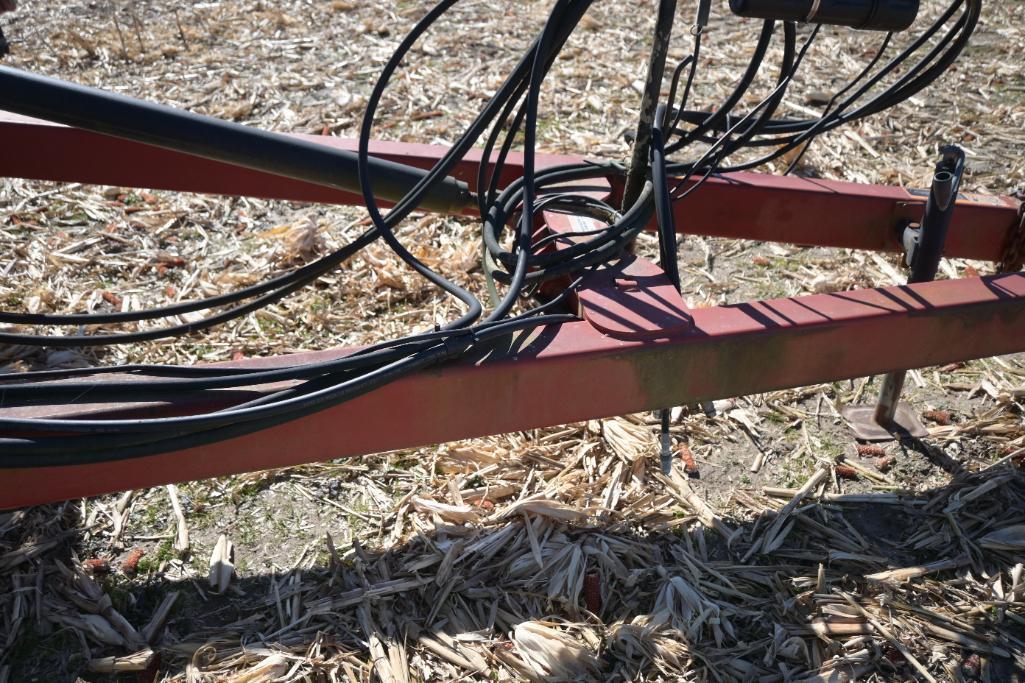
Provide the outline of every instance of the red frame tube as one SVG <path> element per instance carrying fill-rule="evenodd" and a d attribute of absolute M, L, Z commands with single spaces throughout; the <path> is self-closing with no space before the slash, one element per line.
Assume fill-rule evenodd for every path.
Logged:
<path fill-rule="evenodd" d="M 693 310 L 693 329 L 658 340 L 626 341 L 603 335 L 585 321 L 523 335 L 505 352 L 492 352 L 483 363 L 479 356 L 397 381 L 375 392 L 292 423 L 205 447 L 126 461 L 85 466 L 0 471 L 0 508 L 16 507 L 122 490 L 403 448 L 767 391 L 1025 350 L 1025 273 L 828 294 Z M 117 406 L 96 407 L 93 415 L 121 413 Z M 309 361 L 338 352 L 311 353 Z"/>
<path fill-rule="evenodd" d="M 921 218 L 927 197 L 901 188 L 743 172 L 711 178 L 703 188 L 675 206 L 677 229 L 690 234 L 830 247 L 888 251 L 900 251 L 898 229 L 904 221 Z M 0 156 L 0 176 L 267 198 L 306 202 L 360 205 L 361 196 L 59 125 L 0 112 L 0 137 L 6 154 Z M 1019 201 L 1009 197 L 963 194 L 947 239 L 947 256 L 996 261 L 1016 224 Z M 446 150 L 438 146 L 375 141 L 371 148 L 372 155 L 422 168 L 430 168 Z M 452 175 L 475 188 L 480 156 L 475 150 L 456 166 Z M 512 153 L 500 179 L 503 185 L 522 175 L 522 156 Z M 355 151 L 356 140 L 306 135 L 307 140 Z M 538 168 L 582 161 L 579 157 L 545 154 L 538 157 Z"/>

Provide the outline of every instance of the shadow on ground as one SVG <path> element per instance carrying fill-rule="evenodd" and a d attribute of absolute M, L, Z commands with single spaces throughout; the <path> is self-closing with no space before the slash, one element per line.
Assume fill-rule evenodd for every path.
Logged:
<path fill-rule="evenodd" d="M 1006 462 L 976 474 L 956 473 L 948 484 L 909 499 L 886 493 L 771 501 L 751 491 L 735 493 L 748 510 L 761 503 L 764 513 L 712 519 L 697 514 L 667 519 L 631 517 L 629 510 L 604 517 L 536 497 L 495 510 L 487 504 L 462 510 L 420 508 L 411 535 L 383 550 L 328 545 L 311 567 L 236 577 L 223 595 L 215 595 L 205 577 L 175 582 L 158 573 L 128 578 L 118 571 L 89 578 L 74 570 L 83 540 L 75 502 L 0 515 L 3 582 L 0 678 L 11 681 L 112 680 L 404 680 L 490 680 L 504 671 L 513 678 L 541 680 L 851 680 L 872 675 L 878 680 L 924 679 L 925 672 L 939 680 L 1025 681 L 1025 579 L 1022 575 L 1025 473 Z M 156 654 L 147 672 L 90 673 L 89 661 L 140 650 L 147 635 Z M 666 504 L 688 497 L 689 485 L 678 477 L 666 486 Z M 165 621 L 148 623 L 171 593 L 178 595 Z"/>

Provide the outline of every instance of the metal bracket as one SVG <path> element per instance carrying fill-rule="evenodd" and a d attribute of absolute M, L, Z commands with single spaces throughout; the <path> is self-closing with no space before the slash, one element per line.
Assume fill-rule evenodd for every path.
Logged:
<path fill-rule="evenodd" d="M 635 341 L 665 338 L 689 331 L 693 328 L 693 318 L 681 296 L 662 269 L 654 263 L 630 254 L 625 254 L 619 258 L 585 276 L 578 294 L 579 314 L 596 330 L 614 339 Z M 546 210 L 543 214 L 544 224 L 550 232 L 565 236 L 554 242 L 554 249 L 565 248 L 581 239 L 573 234 L 579 231 L 588 232 L 603 226 L 598 220 L 582 216 L 574 216 Z"/>
<path fill-rule="evenodd" d="M 915 253 L 919 245 L 921 237 L 921 227 L 913 227 L 909 225 L 903 229 L 902 236 L 902 242 L 905 252 L 905 265 L 910 267 L 914 260 Z"/>

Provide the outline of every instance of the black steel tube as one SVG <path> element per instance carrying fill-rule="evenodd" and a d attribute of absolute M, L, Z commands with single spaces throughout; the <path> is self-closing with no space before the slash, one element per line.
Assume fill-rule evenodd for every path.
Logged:
<path fill-rule="evenodd" d="M 908 29 L 916 18 L 919 10 L 919 0 L 729 0 L 731 9 L 737 16 L 853 27 L 857 29 L 898 32 Z"/>
<path fill-rule="evenodd" d="M 909 284 L 934 281 L 944 247 L 964 169 L 965 155 L 961 148 L 952 145 L 943 148 L 941 160 L 937 164 L 924 215 L 920 227 L 918 241 L 912 254 Z M 906 375 L 906 369 L 885 374 L 874 416 L 875 422 L 885 427 L 892 427 Z"/>
<path fill-rule="evenodd" d="M 648 175 L 652 129 L 657 105 L 659 101 L 677 4 L 676 0 L 660 0 L 656 22 L 645 87 L 640 106 L 640 114 L 632 156 L 624 191 L 623 210 L 627 210 L 639 197 Z"/>
<path fill-rule="evenodd" d="M 963 150 L 956 146 L 951 145 L 941 149 L 942 157 L 937 165 L 921 226 L 918 244 L 912 257 L 909 283 L 918 283 L 932 281 L 935 277 L 944 247 L 964 169 L 965 157 Z"/>
<path fill-rule="evenodd" d="M 359 194 L 358 157 L 355 153 L 276 133 L 27 72 L 0 66 L 0 109 L 234 165 Z M 420 169 L 380 159 L 370 159 L 375 194 L 384 200 L 399 201 L 427 172 Z M 472 198 L 465 183 L 449 177 L 441 181 L 425 197 L 421 208 L 447 213 L 457 213 L 470 206 Z"/>

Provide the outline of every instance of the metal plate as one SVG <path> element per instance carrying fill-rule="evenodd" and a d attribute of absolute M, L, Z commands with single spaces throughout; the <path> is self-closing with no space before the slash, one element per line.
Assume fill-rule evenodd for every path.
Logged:
<path fill-rule="evenodd" d="M 928 430 L 910 405 L 901 401 L 897 406 L 893 425 L 888 428 L 877 423 L 874 418 L 875 406 L 849 406 L 841 409 L 842 416 L 847 420 L 852 431 L 858 440 L 872 442 L 896 440 L 904 438 L 923 438 L 929 435 Z"/>

